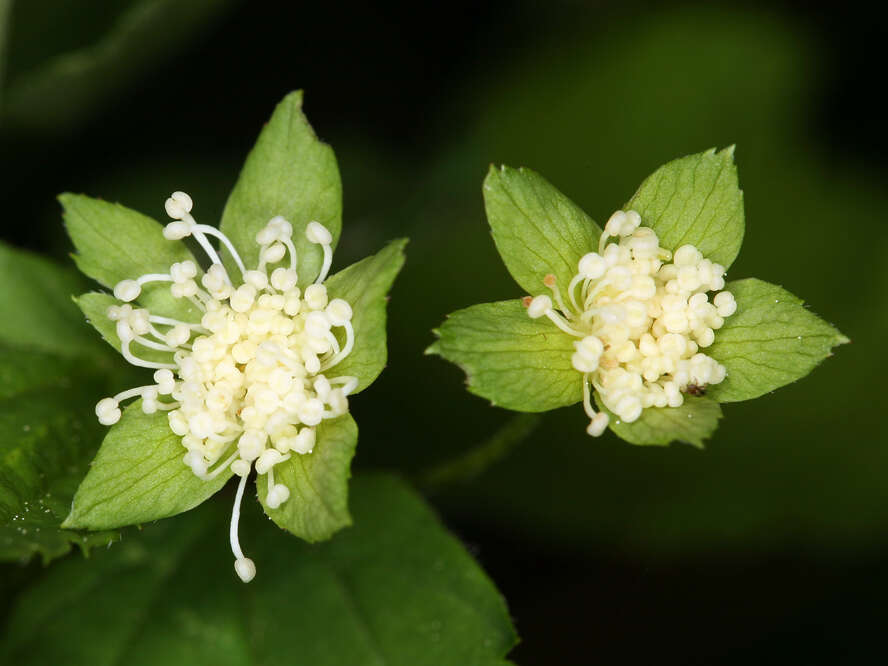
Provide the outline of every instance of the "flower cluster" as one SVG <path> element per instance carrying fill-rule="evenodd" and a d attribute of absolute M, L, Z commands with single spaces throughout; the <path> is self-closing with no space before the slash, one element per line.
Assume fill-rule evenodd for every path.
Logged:
<path fill-rule="evenodd" d="M 311 452 L 315 442 L 315 429 L 322 420 L 339 417 L 348 411 L 348 395 L 359 385 L 356 376 L 328 376 L 338 363 L 348 356 L 354 345 L 351 306 L 344 299 L 329 299 L 324 283 L 332 262 L 332 235 L 319 222 L 310 222 L 305 230 L 308 241 L 323 248 L 323 264 L 317 279 L 303 290 L 298 287 L 298 259 L 291 224 L 282 217 L 273 218 L 254 238 L 260 247 L 258 267 L 248 271 L 229 239 L 215 227 L 198 224 L 191 215 L 192 201 L 186 193 L 176 192 L 166 202 L 166 211 L 173 220 L 164 229 L 164 236 L 171 241 L 191 236 L 205 251 L 211 264 L 203 274 L 192 260 L 173 264 L 167 274 L 148 274 L 116 284 L 113 295 L 125 303 L 108 308 L 107 316 L 115 322 L 123 356 L 133 365 L 155 369 L 154 384 L 131 389 L 99 402 L 95 413 L 105 426 L 120 420 L 120 401 L 140 396 L 145 414 L 167 409 L 170 429 L 183 440 L 184 461 L 199 478 L 209 480 L 228 469 L 241 478 L 232 519 L 231 542 L 238 574 L 246 582 L 256 574 L 253 562 L 243 556 L 237 538 L 239 506 L 250 470 L 269 475 L 267 506 L 277 508 L 289 498 L 290 488 L 274 481 L 274 467 L 292 456 Z M 200 322 L 190 323 L 156 315 L 128 304 L 139 296 L 145 283 L 168 282 L 173 297 L 190 301 L 201 313 Z M 237 287 L 207 236 L 215 236 L 229 252 L 241 275 Z M 171 353 L 171 363 L 140 359 L 132 346 Z M 334 329 L 343 329 L 339 339 Z"/>
<path fill-rule="evenodd" d="M 589 397 L 593 387 L 606 407 L 626 423 L 636 421 L 646 407 L 680 407 L 685 392 L 698 392 L 709 384 L 717 384 L 726 377 L 725 367 L 699 350 L 714 344 L 715 332 L 737 308 L 733 295 L 724 289 L 724 267 L 707 259 L 692 244 L 679 247 L 674 254 L 660 246 L 655 230 L 641 225 L 641 216 L 633 211 L 617 211 L 611 216 L 600 239 L 598 252 L 589 252 L 578 261 L 578 271 L 562 294 L 554 275 L 548 274 L 543 281 L 553 296 L 542 294 L 524 299 L 530 318 L 548 317 L 561 330 L 577 338 L 571 365 L 583 375 L 584 408 L 591 421 L 586 432 L 599 437 L 608 425 L 608 414 L 594 411 Z M 710 302 L 708 291 L 718 292 Z"/>

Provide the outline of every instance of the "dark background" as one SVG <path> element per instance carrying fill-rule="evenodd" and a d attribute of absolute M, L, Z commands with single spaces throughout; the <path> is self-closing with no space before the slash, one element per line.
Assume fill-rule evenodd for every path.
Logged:
<path fill-rule="evenodd" d="M 407 267 L 394 288 L 390 309 L 390 364 L 380 381 L 352 405 L 362 430 L 357 467 L 397 467 L 412 476 L 483 441 L 511 416 L 464 392 L 460 371 L 422 353 L 444 313 L 473 303 L 522 295 L 498 260 L 484 222 L 479 186 L 490 161 L 536 168 L 601 222 L 626 200 L 642 179 L 661 163 L 680 155 L 735 143 L 747 214 L 747 241 L 730 277 L 755 276 L 784 285 L 854 340 L 808 378 L 756 402 L 726 406 L 721 427 L 705 452 L 682 446 L 637 449 L 614 438 L 588 439 L 577 408 L 548 414 L 533 436 L 478 479 L 430 493 L 448 526 L 462 538 L 506 596 L 523 642 L 511 655 L 518 664 L 652 663 L 869 663 L 883 656 L 888 563 L 888 455 L 883 426 L 886 311 L 886 172 L 884 16 L 854 4 L 768 3 L 466 2 L 441 5 L 181 2 L 185 14 L 119 52 L 91 79 L 32 83 L 55 57 L 98 41 L 121 14 L 121 2 L 41 0 L 14 5 L 8 36 L 5 92 L 0 101 L 0 198 L 5 240 L 64 260 L 69 248 L 54 196 L 65 189 L 109 198 L 160 218 L 164 198 L 175 188 L 192 193 L 200 221 L 216 220 L 244 157 L 277 101 L 291 89 L 304 88 L 308 119 L 337 152 L 345 193 L 344 235 L 336 261 L 343 266 L 397 235 L 411 236 Z"/>

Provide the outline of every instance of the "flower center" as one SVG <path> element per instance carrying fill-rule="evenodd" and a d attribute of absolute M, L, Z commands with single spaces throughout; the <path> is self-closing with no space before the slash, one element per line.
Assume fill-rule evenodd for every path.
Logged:
<path fill-rule="evenodd" d="M 332 261 L 331 233 L 316 221 L 307 224 L 306 239 L 323 248 L 324 262 L 318 278 L 303 291 L 297 285 L 298 256 L 292 240 L 293 227 L 282 217 L 274 217 L 256 236 L 260 258 L 257 268 L 248 271 L 228 238 L 213 227 L 197 224 L 190 214 L 192 203 L 188 195 L 177 191 L 166 202 L 166 210 L 174 220 L 163 229 L 165 237 L 174 241 L 192 235 L 212 262 L 197 284 L 198 268 L 191 260 L 171 265 L 169 274 L 150 274 L 116 284 L 113 294 L 125 304 L 110 307 L 106 315 L 115 322 L 124 357 L 134 365 L 156 369 L 153 385 L 134 388 L 98 402 L 96 413 L 101 423 L 108 425 L 118 421 L 121 400 L 140 396 L 144 413 L 167 410 L 169 425 L 186 450 L 183 460 L 199 478 L 209 481 L 227 469 L 241 477 L 232 519 L 232 545 L 238 574 L 247 582 L 256 574 L 252 561 L 244 557 L 237 540 L 237 525 L 244 484 L 251 470 L 268 475 L 267 505 L 274 510 L 289 499 L 290 488 L 274 480 L 274 467 L 296 454 L 310 454 L 316 441 L 316 427 L 323 421 L 348 413 L 348 395 L 357 387 L 358 378 L 335 373 L 335 366 L 350 354 L 354 344 L 351 307 L 344 299 L 329 299 L 324 283 Z M 189 300 L 202 314 L 200 323 L 186 323 L 128 305 L 140 295 L 143 284 L 169 281 L 172 296 Z M 207 235 L 216 236 L 228 250 L 241 274 L 242 284 L 235 287 Z M 142 359 L 132 351 L 133 345 L 171 354 L 170 363 Z M 289 254 L 288 266 L 268 267 L 283 262 Z"/>
<path fill-rule="evenodd" d="M 524 298 L 530 318 L 548 317 L 561 330 L 577 338 L 571 365 L 583 375 L 584 408 L 591 421 L 586 431 L 593 436 L 601 435 L 608 424 L 608 414 L 593 410 L 590 397 L 593 387 L 603 403 L 624 422 L 635 422 L 647 407 L 677 407 L 684 403 L 683 393 L 701 394 L 707 384 L 717 384 L 726 377 L 725 367 L 699 350 L 714 344 L 715 332 L 737 308 L 733 295 L 724 289 L 724 267 L 705 258 L 693 245 L 683 245 L 673 254 L 660 246 L 658 237 L 652 228 L 640 226 L 641 218 L 636 211 L 618 211 L 608 220 L 597 250 L 581 257 L 577 271 L 563 295 L 551 273 L 543 281 L 552 294 Z M 719 291 L 710 302 L 707 291 Z"/>

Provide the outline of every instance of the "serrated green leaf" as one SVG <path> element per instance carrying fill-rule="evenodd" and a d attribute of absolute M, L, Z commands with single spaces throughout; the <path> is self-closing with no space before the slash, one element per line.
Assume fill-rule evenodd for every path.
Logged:
<path fill-rule="evenodd" d="M 755 398 L 804 377 L 831 353 L 832 348 L 850 341 L 836 329 L 805 308 L 801 300 L 780 287 L 757 279 L 744 279 L 727 284 L 725 289 L 733 293 L 738 304 L 737 312 L 725 320 L 724 326 L 716 331 L 715 342 L 706 352 L 728 368 L 725 380 L 709 389 L 710 395 L 722 402 L 734 402 Z"/>
<path fill-rule="evenodd" d="M 67 270 L 41 257 L 0 243 L 0 313 L 0 340 L 9 344 L 66 357 L 95 355 L 102 347 L 97 347 L 89 329 L 83 325 L 82 319 L 68 296 L 71 290 L 83 289 L 84 281 L 72 270 Z"/>
<path fill-rule="evenodd" d="M 18 599 L 6 628 L 0 660 L 18 664 L 60 664 L 96 666 L 158 664 L 311 664 L 315 666 L 377 666 L 381 664 L 499 666 L 516 639 L 505 604 L 489 579 L 416 494 L 391 477 L 372 476 L 354 480 L 355 526 L 325 544 L 310 546 L 271 528 L 251 505 L 244 506 L 242 541 L 259 568 L 256 578 L 246 588 L 235 578 L 227 545 L 227 508 L 212 502 L 178 520 L 156 524 L 87 562 L 72 560 L 58 564 Z"/>
<path fill-rule="evenodd" d="M 272 218 L 279 215 L 285 217 L 293 226 L 293 240 L 298 256 L 299 283 L 303 286 L 314 281 L 320 271 L 323 255 L 320 246 L 307 242 L 304 231 L 309 221 L 318 221 L 330 231 L 335 246 L 341 229 L 342 193 L 337 163 L 332 149 L 317 138 L 302 111 L 302 92 L 298 91 L 289 94 L 279 103 L 248 156 L 237 182 L 225 206 L 220 227 L 232 242 L 248 268 L 257 266 L 259 249 L 254 236 Z M 225 261 L 231 275 L 239 275 L 233 261 L 226 254 Z"/>
<path fill-rule="evenodd" d="M 739 253 L 744 234 L 743 194 L 739 188 L 736 167 L 733 161 L 734 148 L 730 147 L 716 153 L 714 149 L 675 160 L 661 167 L 644 181 L 625 207 L 640 212 L 643 225 L 653 228 L 659 237 L 661 246 L 673 251 L 684 244 L 691 244 L 697 247 L 705 257 L 728 268 Z"/>
<path fill-rule="evenodd" d="M 708 396 L 698 397 L 684 395 L 684 402 L 680 407 L 652 408 L 644 409 L 640 418 L 632 423 L 624 423 L 604 405 L 596 393 L 596 402 L 599 408 L 607 412 L 610 418 L 609 427 L 622 439 L 632 444 L 641 445 L 666 445 L 674 441 L 686 442 L 700 448 L 704 447 L 704 440 L 713 434 L 722 415 L 721 409 L 717 401 Z"/>
<path fill-rule="evenodd" d="M 197 506 L 218 491 L 233 474 L 228 468 L 212 481 L 201 481 L 182 460 L 185 451 L 180 438 L 169 429 L 166 412 L 143 414 L 140 399 L 126 408 L 119 422 L 110 428 L 87 474 L 77 490 L 70 513 L 63 523 L 64 528 L 108 529 L 147 522 L 178 514 Z"/>
<path fill-rule="evenodd" d="M 329 538 L 336 532 L 352 523 L 348 502 L 348 480 L 350 476 L 350 464 L 355 452 L 358 434 L 357 425 L 349 413 L 335 419 L 321 421 L 316 430 L 317 440 L 313 451 L 309 454 L 301 455 L 294 453 L 290 459 L 274 467 L 275 482 L 285 484 L 290 489 L 290 498 L 277 509 L 272 509 L 265 503 L 268 492 L 268 474 L 257 477 L 258 497 L 266 513 L 280 527 L 309 542 L 321 541 Z"/>
<path fill-rule="evenodd" d="M 439 339 L 426 350 L 426 354 L 436 354 L 458 365 L 466 372 L 468 388 L 471 392 L 489 400 L 494 405 L 525 412 L 540 412 L 576 403 L 582 399 L 582 377 L 571 364 L 575 338 L 561 331 L 547 319 L 530 319 L 520 299 L 477 305 L 452 313 L 436 332 Z"/>
<path fill-rule="evenodd" d="M 89 292 L 73 299 L 89 323 L 100 334 L 102 339 L 119 353 L 121 352 L 121 343 L 116 331 L 116 324 L 106 316 L 109 306 L 121 304 L 111 294 L 96 292 Z M 166 352 L 145 347 L 137 342 L 131 342 L 130 349 L 137 357 L 151 362 L 172 363 L 172 352 Z"/>
<path fill-rule="evenodd" d="M 601 231 L 590 217 L 540 175 L 526 168 L 515 169 L 504 166 L 498 169 L 492 165 L 483 186 L 486 213 L 498 251 L 513 278 L 529 294 L 549 293 L 542 283 L 548 273 L 554 274 L 559 285 L 566 287 L 577 272 L 578 261 L 584 254 L 596 250 Z"/>
<path fill-rule="evenodd" d="M 66 228 L 78 252 L 73 257 L 80 271 L 111 290 L 120 280 L 133 279 L 147 273 L 168 273 L 172 263 L 188 260 L 196 261 L 182 241 L 171 241 L 164 238 L 161 225 L 153 219 L 125 207 L 85 196 L 65 193 L 58 197 L 63 207 Z M 199 321 L 199 312 L 189 301 L 172 297 L 168 282 L 147 283 L 137 301 L 154 313 L 190 322 Z"/>
<path fill-rule="evenodd" d="M 99 427 L 92 410 L 93 395 L 101 390 L 80 366 L 84 362 L 46 353 L 41 353 L 0 344 L 0 560 L 25 561 L 38 554 L 45 562 L 65 554 L 76 544 L 86 551 L 90 546 L 105 545 L 116 538 L 116 534 L 107 532 L 86 534 L 58 528 L 67 513 L 75 490 L 99 441 Z"/>
<path fill-rule="evenodd" d="M 388 291 L 404 263 L 404 249 L 407 239 L 399 239 L 392 242 L 376 254 L 362 260 L 333 275 L 325 282 L 330 298 L 342 298 L 351 305 L 353 313 L 352 323 L 355 333 L 354 347 L 348 356 L 331 370 L 332 374 L 354 376 L 360 381 L 355 392 L 363 390 L 376 379 L 386 364 L 387 356 L 386 333 L 386 308 Z"/>

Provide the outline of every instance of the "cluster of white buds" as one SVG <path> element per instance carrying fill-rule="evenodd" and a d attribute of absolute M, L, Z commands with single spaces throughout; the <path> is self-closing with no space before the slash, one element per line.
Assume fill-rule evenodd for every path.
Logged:
<path fill-rule="evenodd" d="M 296 456 L 312 452 L 318 424 L 348 412 L 348 396 L 358 385 L 357 377 L 326 375 L 350 353 L 354 345 L 351 305 L 341 299 L 329 299 L 324 283 L 332 261 L 332 233 L 316 221 L 307 225 L 306 238 L 323 249 L 323 265 L 314 283 L 302 290 L 298 287 L 297 256 L 291 223 L 275 216 L 255 237 L 260 248 L 258 268 L 248 271 L 228 238 L 214 227 L 197 224 L 191 215 L 192 201 L 186 193 L 176 192 L 166 202 L 166 211 L 174 220 L 163 229 L 164 236 L 172 241 L 192 236 L 209 256 L 210 266 L 203 274 L 191 260 L 173 264 L 167 274 L 149 274 L 116 284 L 113 294 L 125 304 L 110 307 L 106 315 L 115 322 L 124 357 L 133 365 L 155 369 L 154 384 L 131 389 L 100 401 L 95 410 L 102 425 L 119 421 L 121 401 L 140 396 L 145 414 L 167 409 L 170 429 L 183 439 L 184 461 L 200 479 L 210 480 L 229 468 L 240 478 L 231 524 L 231 543 L 237 574 L 247 583 L 255 574 L 255 564 L 242 553 L 236 533 L 244 485 L 251 470 L 268 475 L 267 506 L 276 508 L 289 499 L 290 488 L 274 480 L 274 466 Z M 183 322 L 130 306 L 149 282 L 169 282 L 172 296 L 189 300 L 203 315 L 198 323 Z M 235 284 L 207 236 L 216 236 L 231 255 L 241 274 Z M 139 358 L 132 350 L 133 345 L 170 354 L 169 364 Z"/>
<path fill-rule="evenodd" d="M 578 271 L 563 294 L 551 273 L 543 281 L 552 294 L 524 298 L 530 318 L 548 317 L 558 328 L 577 338 L 571 365 L 583 375 L 584 408 L 591 421 L 586 432 L 599 437 L 608 425 L 608 414 L 594 411 L 590 397 L 592 387 L 610 410 L 626 423 L 637 420 L 645 407 L 680 407 L 686 392 L 697 393 L 725 379 L 726 368 L 700 350 L 714 344 L 715 332 L 737 308 L 733 295 L 724 289 L 724 267 L 704 258 L 697 248 L 686 244 L 673 253 L 659 246 L 659 239 L 652 228 L 641 226 L 641 216 L 632 210 L 615 212 L 606 224 L 597 252 L 585 254 L 578 263 Z M 718 292 L 710 302 L 708 292 Z"/>

